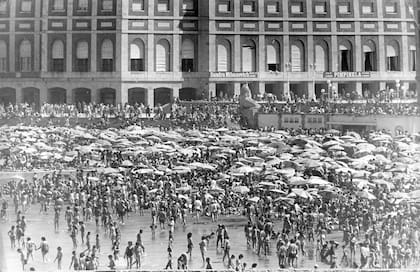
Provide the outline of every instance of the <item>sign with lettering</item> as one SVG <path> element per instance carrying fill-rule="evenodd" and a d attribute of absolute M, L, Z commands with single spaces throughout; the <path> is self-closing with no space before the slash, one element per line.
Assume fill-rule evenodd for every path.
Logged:
<path fill-rule="evenodd" d="M 370 72 L 324 72 L 323 75 L 324 78 L 368 78 L 371 76 Z"/>
<path fill-rule="evenodd" d="M 255 72 L 211 72 L 211 77 L 216 78 L 257 78 L 257 73 Z"/>

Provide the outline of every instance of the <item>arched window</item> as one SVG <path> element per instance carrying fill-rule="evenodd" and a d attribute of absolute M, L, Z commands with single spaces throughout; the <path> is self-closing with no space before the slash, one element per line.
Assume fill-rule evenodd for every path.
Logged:
<path fill-rule="evenodd" d="M 31 72 L 32 70 L 32 46 L 30 41 L 28 40 L 23 40 L 20 45 L 19 49 L 20 55 L 20 71 L 23 72 Z"/>
<path fill-rule="evenodd" d="M 168 72 L 171 70 L 170 67 L 170 46 L 169 42 L 165 39 L 161 39 L 156 45 L 156 72 Z"/>
<path fill-rule="evenodd" d="M 89 66 L 89 45 L 87 41 L 79 41 L 76 46 L 76 64 L 75 71 L 80 72 L 88 72 Z"/>
<path fill-rule="evenodd" d="M 8 50 L 6 42 L 4 40 L 0 40 L 0 72 L 7 72 L 7 66 Z"/>
<path fill-rule="evenodd" d="M 64 49 L 64 45 L 63 41 L 59 40 L 57 40 L 53 42 L 52 47 L 52 71 L 55 72 L 63 72 L 64 70 L 64 54 L 65 56 Z"/>
<path fill-rule="evenodd" d="M 53 5 L 52 9 L 55 11 L 60 11 L 65 10 L 64 4 L 64 0 L 55 0 L 53 1 Z"/>
<path fill-rule="evenodd" d="M 339 45 L 340 70 L 341 71 L 352 71 L 352 55 L 353 57 L 352 51 L 352 47 L 350 42 L 346 41 Z"/>
<path fill-rule="evenodd" d="M 328 46 L 325 42 L 324 44 L 319 44 L 315 45 L 315 71 L 322 72 L 328 71 L 329 69 Z"/>
<path fill-rule="evenodd" d="M 267 46 L 267 57 L 266 55 L 267 61 L 267 65 L 268 71 L 281 71 L 280 62 L 280 45 L 278 41 L 274 40 L 269 44 Z"/>
<path fill-rule="evenodd" d="M 372 40 L 368 40 L 363 46 L 363 52 L 364 70 L 367 71 L 376 71 L 376 48 L 375 44 Z"/>
<path fill-rule="evenodd" d="M 399 51 L 399 47 L 398 42 L 394 41 L 391 41 L 386 47 L 387 66 L 387 70 L 390 71 L 400 71 Z"/>
<path fill-rule="evenodd" d="M 248 41 L 242 44 L 242 71 L 245 72 L 255 72 L 256 70 L 256 47 L 254 41 L 250 40 L 248 40 Z"/>
<path fill-rule="evenodd" d="M 302 72 L 305 70 L 304 67 L 305 63 L 304 56 L 305 58 L 303 42 L 297 41 L 291 45 L 291 71 L 294 72 Z"/>
<path fill-rule="evenodd" d="M 145 71 L 144 52 L 144 43 L 140 40 L 138 39 L 136 40 L 130 44 L 130 70 L 133 71 Z"/>
<path fill-rule="evenodd" d="M 217 71 L 220 72 L 226 72 L 231 71 L 231 47 L 229 42 L 228 40 L 218 43 L 217 48 Z"/>
<path fill-rule="evenodd" d="M 195 49 L 194 42 L 190 39 L 185 39 L 182 43 L 181 56 L 182 62 L 182 72 L 193 72 L 194 70 Z"/>
<path fill-rule="evenodd" d="M 114 53 L 113 44 L 111 40 L 109 39 L 104 39 L 101 46 L 101 51 L 102 71 L 105 72 L 112 72 L 113 70 L 113 65 Z"/>

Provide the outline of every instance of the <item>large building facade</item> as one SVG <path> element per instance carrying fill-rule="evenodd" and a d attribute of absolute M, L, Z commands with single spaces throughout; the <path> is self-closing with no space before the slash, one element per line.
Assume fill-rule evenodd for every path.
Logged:
<path fill-rule="evenodd" d="M 213 97 L 231 97 L 239 94 L 241 84 L 248 83 L 254 95 L 272 93 L 279 97 L 287 97 L 291 94 L 301 97 L 315 98 L 325 91 L 345 95 L 348 91 L 363 95 L 379 90 L 414 91 L 416 58 L 415 26 L 412 16 L 412 9 L 407 0 L 0 0 L 0 102 L 58 103 L 94 102 L 99 103 L 141 103 L 150 105 L 165 104 L 176 98 L 184 100 L 207 99 Z"/>

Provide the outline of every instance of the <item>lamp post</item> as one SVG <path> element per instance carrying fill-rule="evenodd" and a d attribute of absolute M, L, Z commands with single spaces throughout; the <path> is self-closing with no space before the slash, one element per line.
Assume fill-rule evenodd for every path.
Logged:
<path fill-rule="evenodd" d="M 285 93 L 286 100 L 291 100 L 290 91 L 289 73 L 289 70 L 291 70 L 291 63 L 289 62 L 287 63 L 285 63 L 285 67 L 287 83 L 287 87 Z"/>
<path fill-rule="evenodd" d="M 395 83 L 397 95 L 400 100 L 400 88 L 401 84 L 400 86 L 400 80 L 399 79 L 395 80 L 396 85 Z"/>
<path fill-rule="evenodd" d="M 332 87 L 332 83 L 331 80 L 327 80 L 328 88 L 328 94 L 327 101 L 330 102 L 331 94 Z"/>
<path fill-rule="evenodd" d="M 316 96 L 315 79 L 316 67 L 316 63 L 312 63 L 314 64 L 310 64 L 310 68 L 312 72 L 312 79 L 313 93 L 313 97 L 316 102 Z M 309 92 L 308 94 L 308 100 L 309 98 Z"/>

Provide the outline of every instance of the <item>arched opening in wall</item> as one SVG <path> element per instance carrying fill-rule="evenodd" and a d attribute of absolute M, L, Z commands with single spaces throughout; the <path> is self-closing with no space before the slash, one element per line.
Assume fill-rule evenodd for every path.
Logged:
<path fill-rule="evenodd" d="M 252 40 L 248 40 L 242 44 L 242 71 L 245 72 L 255 72 L 256 70 L 256 46 L 254 41 Z"/>
<path fill-rule="evenodd" d="M 182 101 L 191 101 L 198 100 L 202 99 L 201 95 L 198 90 L 194 88 L 187 87 L 179 90 L 179 99 Z"/>
<path fill-rule="evenodd" d="M 328 45 L 326 42 L 322 41 L 315 45 L 315 71 L 322 72 L 329 71 L 329 59 L 328 55 L 329 51 L 328 49 Z"/>
<path fill-rule="evenodd" d="M 86 88 L 78 88 L 73 90 L 73 100 L 75 104 L 79 104 L 86 103 L 88 104 L 91 103 L 91 90 Z"/>
<path fill-rule="evenodd" d="M 338 96 L 342 98 L 343 99 L 349 99 L 353 100 L 357 98 L 358 95 L 356 91 L 356 86 L 354 82 L 348 82 L 346 83 L 339 83 L 338 86 Z"/>
<path fill-rule="evenodd" d="M 32 45 L 30 41 L 28 40 L 24 40 L 20 43 L 19 52 L 19 71 L 22 72 L 31 72 L 32 70 Z"/>
<path fill-rule="evenodd" d="M 195 49 L 194 42 L 190 39 L 186 39 L 182 41 L 181 56 L 181 71 L 184 72 L 194 72 L 195 70 L 194 64 L 195 56 Z"/>
<path fill-rule="evenodd" d="M 156 72 L 167 72 L 171 71 L 170 66 L 171 68 L 170 57 L 170 45 L 169 41 L 165 39 L 161 39 L 156 45 Z"/>
<path fill-rule="evenodd" d="M 109 88 L 104 88 L 99 91 L 99 101 L 101 104 L 110 105 L 115 105 L 116 103 L 116 93 L 115 89 Z"/>
<path fill-rule="evenodd" d="M 386 46 L 386 54 L 387 60 L 386 58 L 387 64 L 387 71 L 400 71 L 400 52 L 399 45 L 397 41 L 390 41 Z"/>
<path fill-rule="evenodd" d="M 366 83 L 362 83 L 362 92 L 363 98 L 369 99 L 372 98 L 376 97 L 380 90 L 379 89 L 379 82 L 370 82 Z"/>
<path fill-rule="evenodd" d="M 7 72 L 8 70 L 8 48 L 7 44 L 4 40 L 0 40 L 0 72 Z M 1 5 L 1 1 L 0 3 Z"/>
<path fill-rule="evenodd" d="M 135 39 L 130 45 L 130 71 L 145 71 L 145 63 L 144 59 L 145 53 L 144 44 L 142 40 L 138 39 Z"/>
<path fill-rule="evenodd" d="M 297 40 L 299 41 L 294 41 L 292 45 L 291 46 L 290 52 L 291 62 L 291 72 L 301 72 L 305 71 L 305 56 L 304 52 L 305 52 L 304 48 L 304 44 L 301 41 Z"/>
<path fill-rule="evenodd" d="M 140 105 L 141 104 L 146 105 L 146 96 L 147 90 L 144 88 L 132 88 L 128 90 L 128 102 L 130 105 L 134 105 L 136 104 Z"/>
<path fill-rule="evenodd" d="M 344 71 L 344 72 L 353 70 L 352 58 L 353 58 L 352 50 L 352 46 L 350 42 L 348 41 L 343 41 L 339 46 L 339 55 L 340 71 Z"/>
<path fill-rule="evenodd" d="M 234 89 L 232 84 L 224 83 L 217 83 L 216 86 L 216 98 L 219 100 L 229 100 L 233 98 L 234 94 Z"/>
<path fill-rule="evenodd" d="M 171 102 L 172 89 L 162 87 L 164 88 L 156 88 L 154 91 L 154 105 L 157 106 L 161 105 L 162 106 Z"/>
<path fill-rule="evenodd" d="M 65 89 L 61 88 L 50 88 L 48 91 L 48 103 L 53 104 L 65 104 L 67 100 L 66 91 Z"/>
<path fill-rule="evenodd" d="M 39 109 L 40 107 L 40 90 L 36 88 L 30 87 L 26 88 L 25 88 L 22 90 L 23 94 L 23 102 L 33 106 L 35 109 Z"/>
<path fill-rule="evenodd" d="M 328 84 L 324 82 L 315 83 L 315 95 L 317 100 L 326 100 L 328 97 Z"/>
<path fill-rule="evenodd" d="M 74 71 L 79 72 L 88 72 L 89 70 L 89 43 L 86 41 L 82 40 L 77 43 L 76 48 L 76 58 L 74 66 Z"/>
<path fill-rule="evenodd" d="M 217 45 L 217 71 L 220 72 L 227 72 L 231 71 L 231 45 L 229 41 L 227 40 L 222 40 L 224 41 L 220 41 Z"/>
<path fill-rule="evenodd" d="M 273 99 L 277 98 L 277 100 L 282 101 L 286 99 L 284 99 L 283 88 L 283 84 L 281 83 L 269 83 L 265 84 L 265 91 L 267 98 L 269 93 L 270 95 L 271 93 Z"/>
<path fill-rule="evenodd" d="M 10 104 L 16 104 L 16 91 L 15 89 L 6 87 L 7 88 L 1 88 L 0 91 L 0 105 L 2 105 L 6 106 Z"/>
<path fill-rule="evenodd" d="M 52 50 L 51 55 L 52 61 L 51 66 L 52 64 L 51 70 L 54 72 L 64 72 L 65 68 L 64 56 L 65 56 L 64 44 L 62 40 L 56 40 L 52 45 Z"/>
<path fill-rule="evenodd" d="M 308 85 L 305 83 L 291 83 L 290 86 L 290 94 L 292 99 L 303 98 L 308 98 Z"/>
<path fill-rule="evenodd" d="M 102 41 L 101 50 L 101 71 L 106 72 L 112 72 L 114 69 L 114 48 L 113 43 L 110 39 L 106 39 Z"/>
<path fill-rule="evenodd" d="M 280 44 L 277 40 L 273 40 L 267 45 L 266 52 L 267 56 L 266 57 L 267 67 L 268 71 L 281 71 L 281 67 L 280 62 L 281 64 L 280 57 Z"/>
<path fill-rule="evenodd" d="M 363 46 L 363 63 L 364 71 L 375 71 L 377 70 L 377 66 L 376 64 L 377 60 L 376 53 L 376 47 L 375 43 L 371 40 L 368 40 Z"/>

